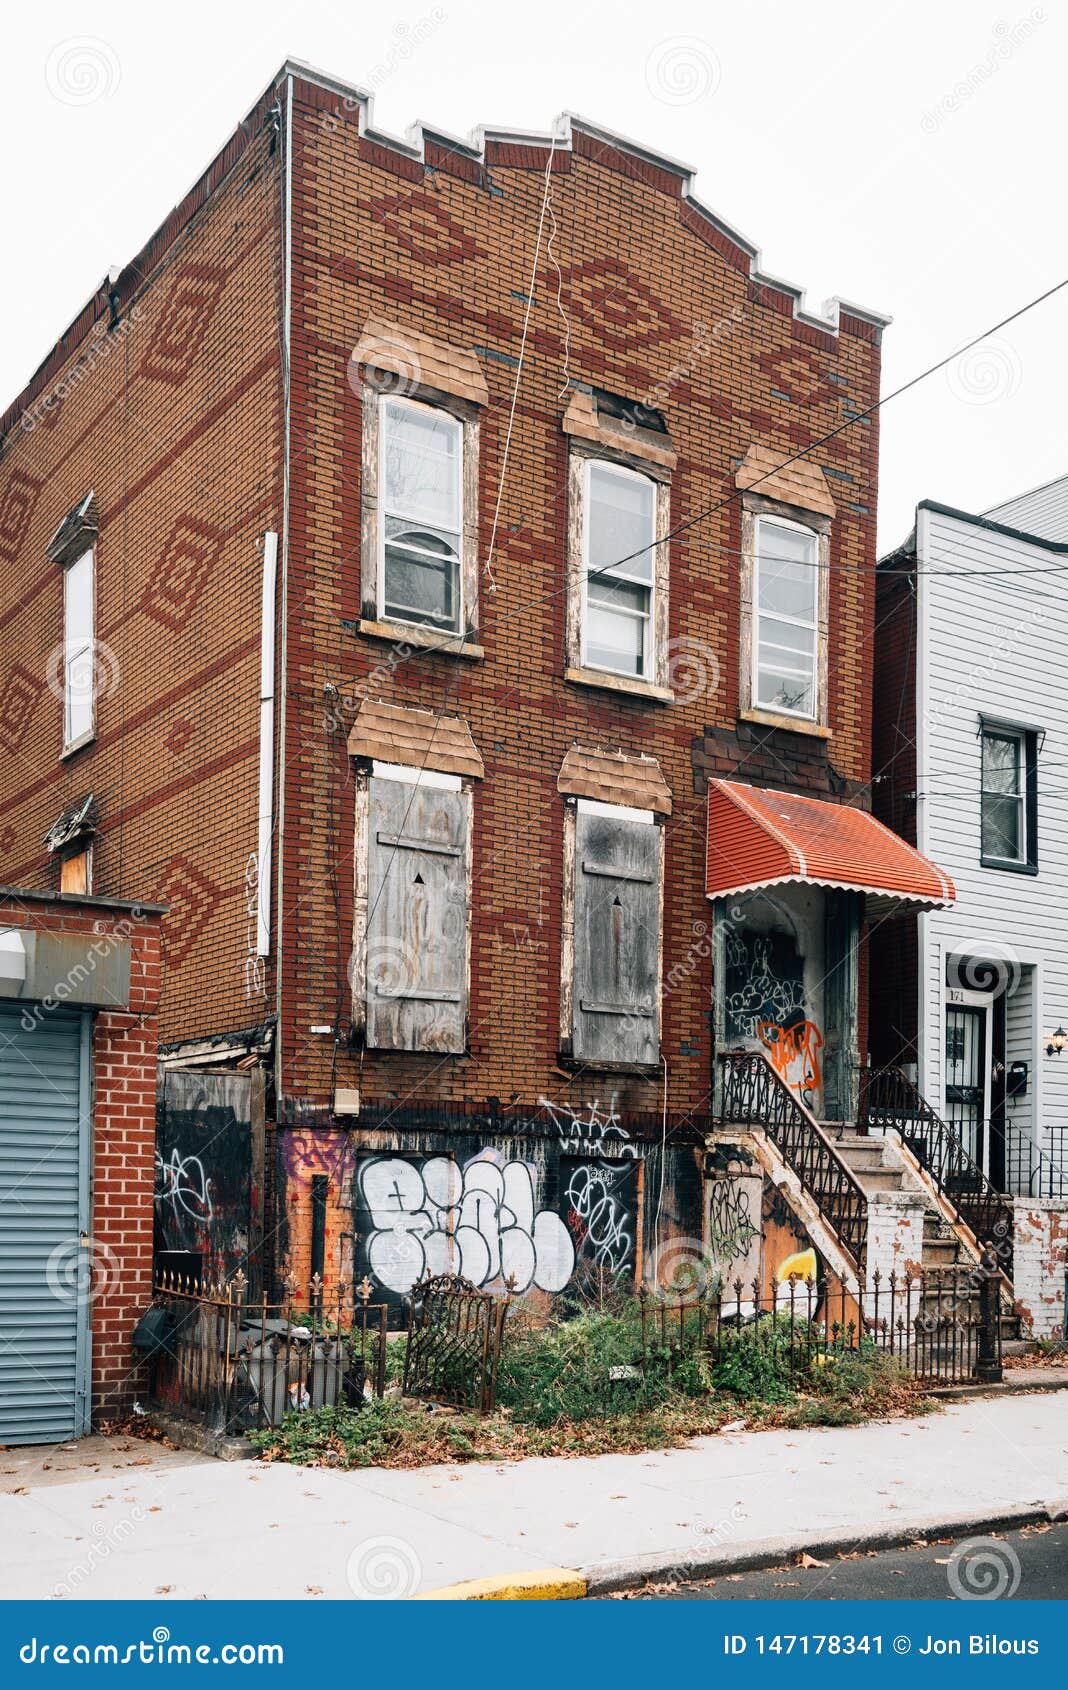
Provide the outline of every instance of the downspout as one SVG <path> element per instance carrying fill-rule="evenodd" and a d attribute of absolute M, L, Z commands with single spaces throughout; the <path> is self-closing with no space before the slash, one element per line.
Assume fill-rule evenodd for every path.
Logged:
<path fill-rule="evenodd" d="M 292 258 L 292 176 L 293 78 L 291 73 L 286 76 L 285 114 L 283 128 L 283 209 L 282 213 L 283 269 L 282 337 L 283 385 L 283 484 L 280 587 L 278 607 L 279 639 L 279 679 L 277 721 L 276 827 L 277 831 L 275 926 L 275 1013 L 274 1066 L 276 1119 L 282 1094 L 282 1016 L 284 876 L 285 766 L 288 632 L 288 583 L 290 494 Z"/>
<path fill-rule="evenodd" d="M 915 673 L 916 677 L 916 799 L 915 828 L 917 849 L 927 856 L 929 825 L 927 776 L 928 744 L 929 672 L 930 632 L 928 624 L 930 605 L 924 573 L 929 551 L 929 511 L 917 509 L 914 565 L 916 601 Z M 917 1088 L 924 1097 L 930 1097 L 928 1016 L 936 1009 L 931 1000 L 928 972 L 930 966 L 931 922 L 929 913 L 923 910 L 918 917 L 917 970 Z"/>
<path fill-rule="evenodd" d="M 260 727 L 257 874 L 257 928 L 256 951 L 260 959 L 269 957 L 271 940 L 270 897 L 274 815 L 273 797 L 274 793 L 275 639 L 275 611 L 278 547 L 278 535 L 269 530 L 264 536 L 261 619 Z"/>

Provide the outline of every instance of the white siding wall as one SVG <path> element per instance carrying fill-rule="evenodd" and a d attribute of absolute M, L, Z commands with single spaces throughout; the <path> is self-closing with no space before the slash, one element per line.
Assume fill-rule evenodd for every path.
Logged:
<path fill-rule="evenodd" d="M 954 878 L 958 894 L 955 909 L 927 914 L 921 921 L 921 1086 L 937 1109 L 944 1107 L 944 992 L 946 956 L 956 952 L 1004 959 L 1020 985 L 1008 1009 L 1009 1058 L 1030 1063 L 1030 1100 L 1013 1108 L 1010 1118 L 1023 1124 L 1029 1114 L 1043 1127 L 1068 1121 L 1068 1050 L 1059 1058 L 1044 1055 L 1045 1035 L 1068 1015 L 1068 574 L 1039 575 L 1012 580 L 1003 575 L 951 577 L 919 574 L 918 845 Z M 1032 876 L 983 868 L 980 862 L 980 746 L 978 736 L 980 712 L 1046 729 L 1038 760 L 1038 875 Z M 919 569 L 998 571 L 1063 564 L 1066 559 L 1034 544 L 992 533 L 971 522 L 921 508 L 918 513 L 917 562 Z"/>
<path fill-rule="evenodd" d="M 1068 540 L 1068 477 L 1062 477 L 994 508 L 986 513 L 993 520 L 1044 538 L 1063 542 Z"/>

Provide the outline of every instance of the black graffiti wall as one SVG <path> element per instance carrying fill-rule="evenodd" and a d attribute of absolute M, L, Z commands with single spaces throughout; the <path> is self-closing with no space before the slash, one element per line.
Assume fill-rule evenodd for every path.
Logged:
<path fill-rule="evenodd" d="M 156 1255 L 187 1252 L 198 1258 L 201 1273 L 210 1280 L 228 1278 L 241 1267 L 247 1272 L 252 1207 L 251 1086 L 250 1076 L 202 1074 L 192 1071 L 165 1074 L 157 1109 L 155 1208 Z"/>
<path fill-rule="evenodd" d="M 392 1112 L 390 1129 L 362 1125 L 351 1133 L 327 1126 L 279 1129 L 275 1179 L 285 1216 L 285 1268 L 299 1284 L 320 1259 L 326 1280 L 369 1278 L 377 1296 L 400 1304 L 416 1282 L 427 1274 L 458 1273 L 480 1286 L 502 1286 L 511 1278 L 517 1295 L 558 1295 L 585 1279 L 633 1281 L 637 1273 L 650 1277 L 658 1251 L 678 1255 L 680 1238 L 699 1254 L 702 1232 L 701 1149 L 696 1134 L 678 1134 L 662 1144 L 662 1129 L 638 1128 L 607 1111 L 588 1109 L 580 1114 L 548 1104 L 539 1116 L 471 1115 L 438 1126 L 402 1126 L 402 1111 Z M 313 1184 L 326 1217 L 325 1250 L 311 1242 Z"/>

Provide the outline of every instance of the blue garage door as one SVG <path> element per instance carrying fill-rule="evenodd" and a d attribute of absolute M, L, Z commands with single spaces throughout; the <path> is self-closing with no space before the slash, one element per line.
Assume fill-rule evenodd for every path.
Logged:
<path fill-rule="evenodd" d="M 34 1005 L 0 1005 L 0 1444 L 61 1441 L 89 1430 L 89 1181 L 90 1113 L 89 1073 L 90 1019 L 82 1013 L 56 1010 L 34 1017 Z"/>

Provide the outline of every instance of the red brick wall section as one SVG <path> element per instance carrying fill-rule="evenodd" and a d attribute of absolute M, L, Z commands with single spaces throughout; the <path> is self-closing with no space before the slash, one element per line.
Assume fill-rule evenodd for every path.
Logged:
<path fill-rule="evenodd" d="M 131 987 L 129 1011 L 98 1011 L 93 1018 L 92 1060 L 91 1218 L 93 1271 L 92 1336 L 92 1401 L 94 1421 L 127 1411 L 147 1382 L 131 1348 L 131 1334 L 152 1293 L 152 1265 L 156 1071 L 159 1003 L 162 974 L 160 917 L 142 912 L 116 912 L 80 902 L 46 904 L 14 897 L 0 899 L 0 922 L 43 930 L 127 937 L 131 940 Z"/>
<path fill-rule="evenodd" d="M 738 731 L 738 504 L 730 504 L 671 543 L 670 633 L 679 701 L 668 708 L 563 681 L 567 442 L 561 428 L 569 378 L 660 405 L 679 455 L 671 497 L 674 524 L 732 495 L 736 465 L 753 439 L 795 451 L 874 403 L 879 382 L 878 332 L 845 314 L 838 335 L 796 321 L 780 293 L 752 285 L 744 257 L 683 206 L 677 175 L 649 170 L 588 136 L 553 161 L 552 203 L 571 353 L 566 366 L 555 269 L 542 254 L 490 585 L 483 575 L 480 608 L 481 662 L 416 652 L 371 683 L 391 648 L 358 633 L 361 406 L 347 379 L 349 358 L 367 316 L 381 316 L 477 354 L 491 394 L 481 424 L 481 562 L 486 563 L 545 175 L 545 149 L 490 147 L 483 174 L 442 148 L 431 173 L 361 139 L 354 116 L 324 122 L 323 94 L 297 82 L 294 145 L 293 472 L 291 526 L 281 1090 L 327 1104 L 333 1083 L 396 1102 L 547 1096 L 649 1111 L 663 1101 L 658 1082 L 584 1073 L 571 1080 L 558 1068 L 563 808 L 554 782 L 563 754 L 574 741 L 657 755 L 675 796 L 666 836 L 664 975 L 694 952 L 699 926 L 711 916 L 702 888 L 705 771 L 694 763 L 709 734 L 727 737 L 735 749 L 721 770 L 840 795 L 864 791 L 869 775 L 877 430 L 872 420 L 848 429 L 814 453 L 838 503 L 832 543 L 829 747 L 796 734 Z M 450 1059 L 370 1053 L 362 1060 L 308 1029 L 348 1014 L 346 971 L 351 941 L 353 787 L 344 731 L 324 731 L 325 684 L 357 702 L 364 688 L 387 700 L 465 715 L 486 765 L 474 799 L 474 906 L 470 1057 Z M 701 955 L 664 1002 L 664 1041 L 671 1111 L 708 1098 L 712 960 Z"/>
<path fill-rule="evenodd" d="M 249 970 L 247 867 L 256 844 L 260 600 L 263 532 L 281 527 L 280 305 L 282 284 L 279 152 L 265 101 L 204 180 L 118 280 L 113 311 L 106 294 L 98 295 L 8 415 L 0 455 L 0 883 L 57 888 L 59 871 L 43 840 L 66 805 L 92 791 L 101 810 L 92 889 L 97 894 L 167 903 L 161 1029 L 166 1040 L 254 1025 L 270 1010 L 267 983 Z M 96 560 L 97 697 L 95 742 L 63 759 L 61 698 L 62 576 L 45 549 L 63 516 L 92 489 L 100 526 Z"/>

